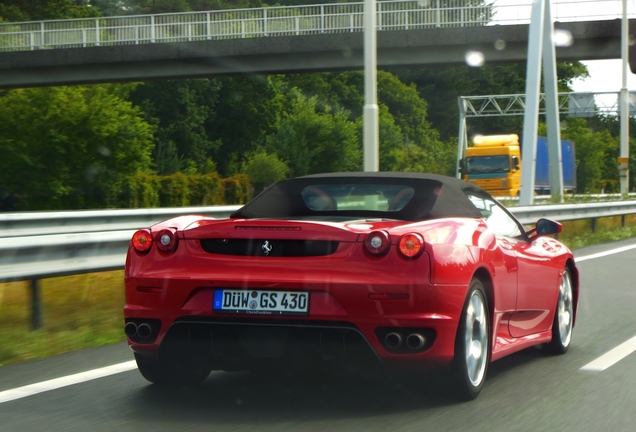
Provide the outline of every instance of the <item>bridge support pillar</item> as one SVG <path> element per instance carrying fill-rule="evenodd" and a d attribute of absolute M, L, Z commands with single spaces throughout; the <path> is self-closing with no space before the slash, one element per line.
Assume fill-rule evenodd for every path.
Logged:
<path fill-rule="evenodd" d="M 526 87 L 526 108 L 524 116 L 524 125 L 522 145 L 522 173 L 519 205 L 532 205 L 534 196 L 535 174 L 538 132 L 538 119 L 540 100 L 541 71 L 543 70 L 545 92 L 546 118 L 548 130 L 548 150 L 550 169 L 551 194 L 557 200 L 563 200 L 563 189 L 558 98 L 557 92 L 556 57 L 553 34 L 553 18 L 551 0 L 533 0 L 531 19 L 529 30 Z"/>

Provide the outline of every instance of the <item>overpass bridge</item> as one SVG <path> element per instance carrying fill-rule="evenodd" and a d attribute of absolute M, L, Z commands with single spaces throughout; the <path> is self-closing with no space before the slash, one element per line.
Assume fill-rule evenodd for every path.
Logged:
<path fill-rule="evenodd" d="M 221 75 L 306 72 L 363 69 L 363 2 L 351 3 L 152 15 L 0 24 L 0 88 L 8 88 L 205 77 Z M 466 64 L 466 52 L 481 52 L 486 63 L 525 61 L 527 55 L 531 0 L 495 0 L 485 6 L 442 7 L 438 0 L 400 1 L 378 1 L 377 63 L 379 67 Z M 591 60 L 620 58 L 621 0 L 555 0 L 556 30 L 564 36 L 556 51 L 557 60 Z"/>

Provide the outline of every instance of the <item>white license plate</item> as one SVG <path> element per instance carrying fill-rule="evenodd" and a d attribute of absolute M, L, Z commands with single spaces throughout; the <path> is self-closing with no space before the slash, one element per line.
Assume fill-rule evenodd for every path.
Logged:
<path fill-rule="evenodd" d="M 244 290 L 222 289 L 217 289 L 214 294 L 213 309 L 216 311 L 238 313 L 276 315 L 306 315 L 308 312 L 309 292 L 287 291 Z"/>

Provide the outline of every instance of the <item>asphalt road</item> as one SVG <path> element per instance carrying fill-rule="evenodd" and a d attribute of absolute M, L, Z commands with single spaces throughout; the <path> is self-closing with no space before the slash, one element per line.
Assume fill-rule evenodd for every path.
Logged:
<path fill-rule="evenodd" d="M 636 354 L 624 346 L 624 355 L 614 355 L 612 364 L 599 371 L 582 370 L 586 365 L 636 336 L 636 247 L 636 239 L 576 250 L 582 283 L 579 314 L 571 348 L 565 356 L 549 356 L 536 349 L 527 350 L 491 364 L 485 386 L 477 401 L 457 404 L 441 396 L 438 389 L 421 380 L 406 384 L 374 377 L 272 375 L 258 376 L 245 373 L 213 373 L 201 388 L 164 390 L 148 384 L 135 369 L 39 393 L 32 387 L 22 390 L 37 393 L 22 397 L 17 388 L 58 378 L 67 383 L 69 375 L 131 361 L 133 357 L 124 343 L 0 368 L 0 431 L 81 431 L 85 432 L 122 431 L 446 431 L 636 431 Z M 623 246 L 635 247 L 612 255 L 588 258 L 593 255 Z"/>

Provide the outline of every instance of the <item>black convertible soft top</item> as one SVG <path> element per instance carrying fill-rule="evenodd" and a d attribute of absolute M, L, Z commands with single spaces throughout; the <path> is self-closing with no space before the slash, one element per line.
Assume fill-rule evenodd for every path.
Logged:
<path fill-rule="evenodd" d="M 378 172 L 348 172 L 311 175 L 280 181 L 269 187 L 244 206 L 232 214 L 230 218 L 252 219 L 320 217 L 328 216 L 339 217 L 348 217 L 384 218 L 411 221 L 449 217 L 482 217 L 481 213 L 467 197 L 466 192 L 479 196 L 490 197 L 488 193 L 479 187 L 455 178 L 441 175 L 418 173 Z M 341 187 L 369 190 L 376 187 L 378 190 L 402 187 L 411 191 L 408 202 L 397 210 L 390 211 L 357 209 L 330 209 L 318 211 L 309 207 L 303 195 L 308 188 L 319 187 L 335 190 Z"/>

